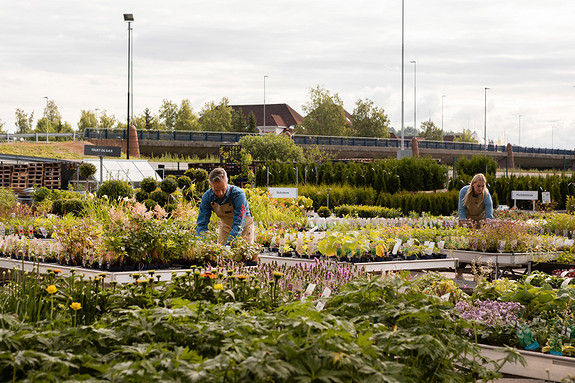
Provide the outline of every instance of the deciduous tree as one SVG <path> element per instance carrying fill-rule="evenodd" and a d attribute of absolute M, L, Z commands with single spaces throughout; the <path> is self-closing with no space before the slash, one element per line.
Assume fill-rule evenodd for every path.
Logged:
<path fill-rule="evenodd" d="M 362 100 L 361 99 L 356 101 L 356 105 L 352 115 L 352 125 L 350 128 L 350 132 L 352 136 L 361 137 L 372 137 L 385 138 L 389 137 L 388 129 L 389 127 L 389 120 L 383 108 L 379 108 L 374 105 L 374 102 L 368 99 Z"/>
<path fill-rule="evenodd" d="M 168 100 L 164 99 L 161 106 L 160 105 L 159 111 L 160 127 L 165 130 L 174 130 L 176 126 L 178 114 L 178 105 Z"/>
<path fill-rule="evenodd" d="M 304 119 L 303 127 L 297 129 L 298 133 L 313 135 L 341 136 L 345 134 L 345 129 L 348 124 L 342 102 L 337 93 L 331 94 L 330 91 L 317 86 L 316 88 L 311 89 L 309 93 L 310 101 L 302 106 L 306 116 Z"/>
<path fill-rule="evenodd" d="M 420 136 L 426 139 L 427 140 L 438 141 L 442 141 L 443 139 L 443 132 L 441 128 L 436 127 L 434 123 L 430 120 L 422 122 L 421 127 L 421 131 L 422 129 Z"/>
<path fill-rule="evenodd" d="M 191 103 L 189 99 L 184 99 L 181 103 L 180 107 L 177 114 L 176 126 L 176 130 L 187 130 L 191 131 L 195 130 L 199 130 L 199 121 L 198 117 L 194 112 Z"/>
<path fill-rule="evenodd" d="M 201 130 L 206 131 L 231 131 L 232 114 L 231 113 L 232 109 L 229 105 L 228 99 L 224 97 L 218 105 L 213 101 L 207 102 L 200 113 L 200 122 Z"/>

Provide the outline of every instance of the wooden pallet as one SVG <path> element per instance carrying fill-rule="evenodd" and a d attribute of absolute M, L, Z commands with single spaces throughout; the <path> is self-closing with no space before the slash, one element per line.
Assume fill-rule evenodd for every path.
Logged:
<path fill-rule="evenodd" d="M 42 186 L 43 184 L 44 168 L 44 164 L 42 163 L 31 163 L 30 165 L 29 163 L 28 179 L 27 181 L 28 187 L 38 186 Z"/>
<path fill-rule="evenodd" d="M 11 183 L 12 175 L 12 169 L 11 165 L 0 165 L 0 187 L 10 187 Z"/>

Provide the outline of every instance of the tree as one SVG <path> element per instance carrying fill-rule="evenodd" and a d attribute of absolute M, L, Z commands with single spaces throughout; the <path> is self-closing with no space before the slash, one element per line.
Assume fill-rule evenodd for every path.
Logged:
<path fill-rule="evenodd" d="M 224 97 L 218 105 L 212 101 L 206 103 L 200 114 L 200 122 L 201 130 L 206 131 L 231 131 L 232 113 L 231 115 L 232 108 L 228 105 L 229 103 L 228 99 Z"/>
<path fill-rule="evenodd" d="M 177 114 L 176 127 L 177 130 L 184 130 L 193 131 L 199 129 L 199 123 L 198 116 L 194 112 L 189 99 L 183 99 Z"/>
<path fill-rule="evenodd" d="M 253 160 L 260 161 L 298 162 L 304 161 L 304 156 L 302 148 L 296 145 L 291 138 L 283 135 L 267 134 L 262 136 L 245 136 L 240 139 L 238 144 L 247 151 L 246 152 L 252 156 Z"/>
<path fill-rule="evenodd" d="M 82 133 L 84 132 L 86 128 L 96 128 L 97 126 L 97 122 L 96 117 L 94 112 L 90 110 L 81 110 L 81 116 L 79 122 L 77 123 L 78 129 L 78 131 Z"/>
<path fill-rule="evenodd" d="M 246 118 L 241 109 L 241 108 L 238 110 L 232 110 L 232 131 L 237 132 L 241 132 L 248 131 L 248 127 L 246 123 Z"/>
<path fill-rule="evenodd" d="M 362 100 L 361 99 L 356 101 L 356 106 L 352 115 L 352 123 L 350 130 L 352 136 L 361 137 L 372 137 L 385 138 L 389 137 L 388 129 L 389 125 L 389 121 L 388 117 L 385 113 L 383 108 L 374 107 L 374 102 L 368 99 Z"/>
<path fill-rule="evenodd" d="M 55 102 L 52 100 L 48 100 L 46 107 L 44 109 L 44 117 L 38 120 L 35 130 L 36 133 L 57 132 L 61 132 L 61 130 L 65 130 L 65 132 L 68 132 L 68 125 L 69 127 L 69 131 L 73 133 L 73 131 L 69 123 L 62 123 L 62 117 Z"/>
<path fill-rule="evenodd" d="M 471 130 L 469 130 L 463 129 L 461 135 L 457 136 L 454 137 L 454 142 L 460 142 L 477 143 L 477 141 L 473 136 Z"/>
<path fill-rule="evenodd" d="M 133 122 L 136 129 L 145 130 L 161 130 L 161 125 L 159 121 L 158 117 L 152 114 L 149 108 L 146 108 L 142 114 L 134 117 L 134 121 Z"/>
<path fill-rule="evenodd" d="M 0 119 L 0 133 L 7 133 L 4 130 L 4 128 L 5 122 Z"/>
<path fill-rule="evenodd" d="M 304 120 L 303 127 L 298 128 L 296 132 L 305 134 L 314 135 L 343 136 L 346 128 L 348 124 L 342 102 L 337 93 L 332 95 L 329 90 L 326 90 L 317 86 L 317 88 L 311 89 L 309 93 L 310 101 L 303 105 L 303 111 L 307 114 Z"/>
<path fill-rule="evenodd" d="M 178 113 L 178 105 L 168 100 L 164 99 L 162 104 L 159 109 L 159 117 L 162 130 L 174 130 L 176 125 Z"/>
<path fill-rule="evenodd" d="M 16 121 L 16 129 L 17 127 L 16 133 L 21 134 L 28 133 L 32 133 L 33 128 L 32 127 L 34 119 L 34 112 L 32 112 L 29 117 L 22 109 L 16 109 L 15 115 Z"/>
<path fill-rule="evenodd" d="M 434 123 L 430 120 L 422 122 L 421 127 L 422 133 L 419 135 L 427 140 L 438 141 L 442 141 L 443 139 L 443 132 L 440 128 L 436 127 Z"/>
<path fill-rule="evenodd" d="M 257 124 L 257 120 L 253 111 L 251 111 L 248 117 L 248 126 L 247 128 L 249 133 L 258 133 Z"/>
<path fill-rule="evenodd" d="M 99 115 L 99 122 L 98 126 L 103 129 L 112 129 L 118 127 L 119 123 L 119 122 L 114 115 L 108 115 L 106 110 L 103 110 Z"/>

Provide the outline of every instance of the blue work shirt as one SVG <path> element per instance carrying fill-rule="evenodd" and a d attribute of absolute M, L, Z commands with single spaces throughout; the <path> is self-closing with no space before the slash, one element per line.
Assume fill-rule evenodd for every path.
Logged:
<path fill-rule="evenodd" d="M 244 227 L 246 217 L 251 217 L 251 215 L 245 193 L 242 189 L 234 185 L 228 185 L 226 193 L 222 199 L 219 199 L 215 194 L 211 188 L 204 193 L 201 200 L 197 223 L 197 227 L 196 232 L 198 236 L 208 230 L 208 225 L 211 218 L 212 210 L 211 203 L 214 202 L 220 205 L 230 202 L 234 211 L 230 234 L 228 238 L 228 242 L 232 239 L 241 235 Z"/>
<path fill-rule="evenodd" d="M 459 194 L 458 207 L 459 218 L 462 222 L 467 219 L 467 207 L 463 205 L 463 200 L 470 186 L 471 185 L 466 185 L 460 190 Z M 487 192 L 483 200 L 483 206 L 485 214 L 485 219 L 493 219 L 493 205 L 491 196 L 489 192 Z"/>

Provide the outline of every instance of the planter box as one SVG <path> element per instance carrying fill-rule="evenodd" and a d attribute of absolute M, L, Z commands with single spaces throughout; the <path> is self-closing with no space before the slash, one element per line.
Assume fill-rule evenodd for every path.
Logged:
<path fill-rule="evenodd" d="M 555 382 L 559 382 L 570 375 L 575 376 L 575 358 L 545 354 L 538 352 L 523 350 L 519 350 L 520 354 L 524 357 L 527 364 L 525 367 L 518 363 L 505 363 L 499 372 L 533 379 L 538 379 Z M 482 355 L 493 360 L 498 360 L 503 358 L 507 355 L 498 347 L 486 345 L 480 345 Z"/>

